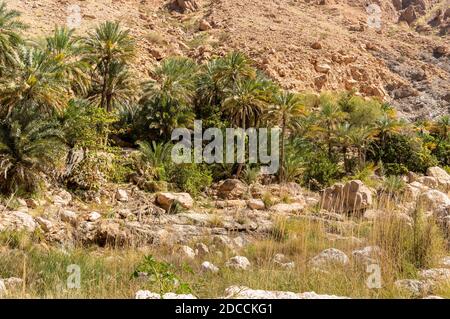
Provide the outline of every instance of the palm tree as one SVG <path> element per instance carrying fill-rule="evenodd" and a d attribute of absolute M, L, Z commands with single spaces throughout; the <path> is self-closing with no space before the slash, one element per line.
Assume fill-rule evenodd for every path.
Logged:
<path fill-rule="evenodd" d="M 336 144 L 340 146 L 342 153 L 344 164 L 344 168 L 346 173 L 350 173 L 349 160 L 347 156 L 349 151 L 353 144 L 352 137 L 354 129 L 349 123 L 345 122 L 343 123 L 339 123 L 336 127 L 334 134 L 335 134 Z"/>
<path fill-rule="evenodd" d="M 36 120 L 25 124 L 21 124 L 17 121 L 2 120 L 0 124 L 0 191 L 5 194 L 10 194 L 19 191 L 23 191 L 29 193 L 36 191 L 39 187 L 42 172 L 54 171 L 59 159 L 64 158 L 62 154 L 65 150 L 62 133 L 57 127 L 57 123 L 43 120 Z"/>
<path fill-rule="evenodd" d="M 351 130 L 349 137 L 353 146 L 356 148 L 359 164 L 360 168 L 363 168 L 365 166 L 367 149 L 368 146 L 374 138 L 374 131 L 373 127 L 369 126 L 364 126 L 360 127 L 357 127 Z"/>
<path fill-rule="evenodd" d="M 392 117 L 387 114 L 384 114 L 375 124 L 378 137 L 380 140 L 382 149 L 384 150 L 386 145 L 386 137 L 390 134 L 398 131 L 404 124 L 404 123 L 395 118 Z"/>
<path fill-rule="evenodd" d="M 445 141 L 449 139 L 450 127 L 450 116 L 446 115 L 443 115 L 435 124 L 435 130 L 436 130 L 439 137 L 439 140 L 438 145 Z"/>
<path fill-rule="evenodd" d="M 22 30 L 26 29 L 26 25 L 19 21 L 20 13 L 14 10 L 8 10 L 6 5 L 3 1 L 0 4 L 0 66 L 7 66 L 15 63 L 16 57 L 16 51 L 19 46 L 23 44 L 23 40 L 20 34 Z"/>
<path fill-rule="evenodd" d="M 44 49 L 56 62 L 60 64 L 63 69 L 63 74 L 69 81 L 74 92 L 82 95 L 86 95 L 89 87 L 88 64 L 82 60 L 83 48 L 80 38 L 75 38 L 73 34 L 74 30 L 70 30 L 65 27 L 57 27 L 52 36 L 46 38 Z"/>
<path fill-rule="evenodd" d="M 120 64 L 127 65 L 135 55 L 135 42 L 131 37 L 128 30 L 122 30 L 118 22 L 111 22 L 109 21 L 102 24 L 89 34 L 84 44 L 84 48 L 86 51 L 86 59 L 94 68 L 93 80 L 100 89 L 94 93 L 99 95 L 100 107 L 105 108 L 108 112 L 112 111 L 113 106 L 112 95 L 110 95 L 111 89 L 108 85 L 116 81 L 109 78 L 119 74 L 111 69 Z"/>
<path fill-rule="evenodd" d="M 233 89 L 227 89 L 225 92 L 227 97 L 224 100 L 222 104 L 224 111 L 230 118 L 232 124 L 236 127 L 242 128 L 244 131 L 251 126 L 258 126 L 261 116 L 265 112 L 271 98 L 270 94 L 272 91 L 273 84 L 261 79 L 241 79 L 236 82 Z M 243 166 L 243 163 L 240 163 L 236 174 L 238 179 Z"/>
<path fill-rule="evenodd" d="M 98 85 L 98 83 L 94 83 L 88 98 L 89 101 L 93 102 L 97 105 L 102 105 L 102 98 L 105 97 L 105 101 L 107 101 L 106 111 L 110 112 L 114 109 L 116 109 L 120 106 L 129 105 L 133 102 L 134 94 L 136 91 L 136 86 L 133 77 L 125 64 L 115 61 L 109 65 L 108 77 L 107 75 L 105 85 Z M 102 65 L 100 69 L 104 66 Z M 106 91 L 102 90 L 106 89 Z"/>
<path fill-rule="evenodd" d="M 281 127 L 281 144 L 280 155 L 282 164 L 280 168 L 280 173 L 279 178 L 282 183 L 285 176 L 284 172 L 285 170 L 284 166 L 285 160 L 285 139 L 288 131 L 292 132 L 298 130 L 301 126 L 300 119 L 305 113 L 305 109 L 299 96 L 290 92 L 283 91 L 274 95 L 273 104 L 269 110 L 267 115 L 272 121 Z"/>
<path fill-rule="evenodd" d="M 327 145 L 328 151 L 328 155 L 331 159 L 332 153 L 332 137 L 333 131 L 338 123 L 339 123 L 345 118 L 345 113 L 341 111 L 339 104 L 336 101 L 334 97 L 328 94 L 321 94 L 320 99 L 319 122 L 319 129 L 325 133 L 325 142 Z"/>
<path fill-rule="evenodd" d="M 197 65 L 190 59 L 178 57 L 166 60 L 150 74 L 152 79 L 143 84 L 143 95 L 139 103 L 144 107 L 146 117 L 150 123 L 150 127 L 158 130 L 160 135 L 166 138 L 169 138 L 173 129 L 179 127 L 184 127 L 188 126 L 192 123 L 194 116 L 192 109 L 196 86 Z"/>
<path fill-rule="evenodd" d="M 41 112 L 48 114 L 58 113 L 65 108 L 70 97 L 69 81 L 64 77 L 64 67 L 54 59 L 47 53 L 37 48 L 23 47 L 19 49 L 17 65 L 13 68 L 8 68 L 0 79 L 0 104 L 2 108 L 0 111 L 2 118 L 8 117 L 14 109 L 29 108 L 34 108 Z"/>
<path fill-rule="evenodd" d="M 218 80 L 222 88 L 227 89 L 233 88 L 236 83 L 245 79 L 255 79 L 257 75 L 256 70 L 252 65 L 251 61 L 242 53 L 238 52 L 231 52 L 224 57 L 218 61 Z"/>

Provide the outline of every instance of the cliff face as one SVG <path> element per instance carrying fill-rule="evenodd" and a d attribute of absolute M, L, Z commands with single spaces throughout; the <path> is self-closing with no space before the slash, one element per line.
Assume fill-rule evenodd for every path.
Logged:
<path fill-rule="evenodd" d="M 391 102 L 404 116 L 411 118 L 436 117 L 450 111 L 450 81 L 449 28 L 450 14 L 448 0 L 377 0 L 372 2 L 363 0 L 251 0 L 246 1 L 234 0 L 91 0 L 79 1 L 57 0 L 8 0 L 9 7 L 22 11 L 25 21 L 32 27 L 27 31 L 35 37 L 49 32 L 57 25 L 75 22 L 79 35 L 104 20 L 118 20 L 131 29 L 138 41 L 140 53 L 137 69 L 143 73 L 168 55 L 184 55 L 202 61 L 215 54 L 222 54 L 233 49 L 243 51 L 253 58 L 261 69 L 288 89 L 316 91 L 327 90 L 354 89 L 363 95 L 379 97 Z"/>

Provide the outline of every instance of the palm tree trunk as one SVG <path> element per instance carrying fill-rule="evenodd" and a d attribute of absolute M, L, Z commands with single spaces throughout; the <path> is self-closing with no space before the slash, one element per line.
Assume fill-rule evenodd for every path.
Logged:
<path fill-rule="evenodd" d="M 285 181 L 285 166 L 284 168 L 285 162 L 285 129 L 286 125 L 285 122 L 285 118 L 283 118 L 282 128 L 281 137 L 280 160 L 281 159 L 280 171 L 279 178 L 280 183 L 284 183 Z"/>
<path fill-rule="evenodd" d="M 239 179 L 241 173 L 243 168 L 244 163 L 240 163 L 239 163 L 236 174 L 236 178 Z M 242 122 L 243 129 L 244 133 L 244 142 L 243 140 L 244 146 L 244 161 L 245 163 L 245 133 L 246 127 L 245 118 Z"/>

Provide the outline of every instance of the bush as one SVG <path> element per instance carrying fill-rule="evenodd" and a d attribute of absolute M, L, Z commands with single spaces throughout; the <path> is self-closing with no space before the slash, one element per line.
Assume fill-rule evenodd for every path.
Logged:
<path fill-rule="evenodd" d="M 191 195 L 196 196 L 203 190 L 211 185 L 212 181 L 212 176 L 210 171 L 205 165 L 191 164 L 182 164 L 178 165 L 174 165 L 170 167 L 168 175 L 169 177 L 169 182 L 175 184 L 177 188 L 181 191 L 185 192 L 189 192 Z"/>
<path fill-rule="evenodd" d="M 319 190 L 329 186 L 332 184 L 342 176 L 341 170 L 337 162 L 331 159 L 324 153 L 319 152 L 314 155 L 316 156 L 306 163 L 306 166 L 304 171 L 303 182 L 306 186 L 313 190 Z"/>
<path fill-rule="evenodd" d="M 103 184 L 107 181 L 107 177 L 112 165 L 114 155 L 109 153 L 97 151 L 87 151 L 84 158 L 78 165 L 76 165 L 66 180 L 68 187 L 72 189 L 87 190 L 98 190 L 102 184 Z"/>
<path fill-rule="evenodd" d="M 377 161 L 381 161 L 389 166 L 392 174 L 398 175 L 406 169 L 410 171 L 425 173 L 428 167 L 437 166 L 437 160 L 426 147 L 424 147 L 422 140 L 415 136 L 411 136 L 399 134 L 391 134 L 386 137 L 384 142 L 379 140 L 372 143 L 371 146 L 372 154 L 369 155 L 369 159 Z"/>

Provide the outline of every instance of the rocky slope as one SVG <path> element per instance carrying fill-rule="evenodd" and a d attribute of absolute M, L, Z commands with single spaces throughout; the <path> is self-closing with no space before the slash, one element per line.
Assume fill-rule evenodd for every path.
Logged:
<path fill-rule="evenodd" d="M 449 0 L 378 0 L 373 2 L 362 0 L 252 0 L 243 2 L 238 0 L 89 0 L 79 1 L 57 0 L 9 0 L 9 6 L 23 12 L 25 21 L 32 26 L 28 32 L 33 35 L 48 33 L 56 24 L 62 25 L 78 14 L 73 5 L 79 5 L 82 20 L 77 33 L 84 34 L 86 30 L 105 20 L 119 20 L 132 30 L 138 41 L 140 52 L 139 71 L 144 72 L 164 57 L 175 54 L 189 56 L 201 61 L 215 54 L 222 54 L 233 49 L 244 51 L 255 60 L 258 66 L 288 89 L 319 91 L 326 90 L 354 89 L 366 96 L 377 96 L 391 102 L 408 118 L 435 117 L 449 112 L 450 104 L 449 83 L 450 73 L 449 50 Z"/>

